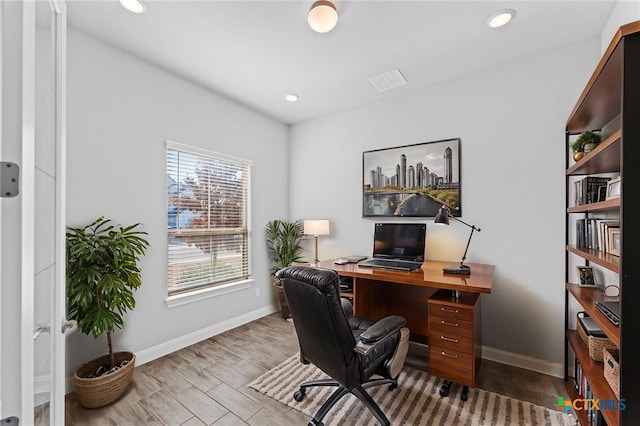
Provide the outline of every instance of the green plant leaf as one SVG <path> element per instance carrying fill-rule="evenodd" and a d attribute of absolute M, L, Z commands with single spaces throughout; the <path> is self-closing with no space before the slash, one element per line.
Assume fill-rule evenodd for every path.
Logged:
<path fill-rule="evenodd" d="M 269 222 L 265 225 L 265 229 L 267 244 L 267 250 L 272 261 L 271 272 L 273 275 L 278 270 L 302 260 L 303 248 L 302 250 L 301 242 L 304 237 L 303 228 L 303 223 L 300 221 L 292 222 L 288 222 L 280 220 L 274 220 Z"/>
<path fill-rule="evenodd" d="M 142 285 L 141 272 L 138 266 L 139 256 L 143 256 L 150 243 L 143 237 L 147 233 L 136 229 L 142 225 L 138 223 L 125 227 L 114 225 L 111 220 L 100 217 L 88 225 L 80 228 L 67 227 L 66 240 L 66 289 L 68 317 L 77 321 L 82 332 L 97 337 L 105 333 L 110 333 L 124 326 L 123 316 L 130 310 L 135 308 L 134 291 Z"/>

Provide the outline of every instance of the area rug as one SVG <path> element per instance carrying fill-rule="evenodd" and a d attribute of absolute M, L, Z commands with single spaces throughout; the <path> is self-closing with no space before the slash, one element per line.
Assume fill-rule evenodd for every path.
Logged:
<path fill-rule="evenodd" d="M 549 425 L 577 425 L 576 417 L 527 402 L 518 400 L 480 389 L 470 389 L 467 402 L 462 401 L 459 397 L 460 386 L 455 386 L 447 397 L 440 397 L 438 392 L 443 381 L 430 375 L 426 372 L 405 366 L 400 376 L 398 388 L 390 392 L 387 384 L 367 389 L 367 391 L 379 405 L 393 425 L 500 425 Z M 324 373 L 311 364 L 303 365 L 296 354 L 252 382 L 250 387 L 307 415 L 311 419 L 322 404 L 336 388 L 330 387 L 320 387 L 308 388 L 304 398 L 300 403 L 294 400 L 293 395 L 303 381 L 327 378 Z M 376 425 L 377 421 L 370 412 L 355 396 L 348 394 L 326 415 L 324 425 Z"/>

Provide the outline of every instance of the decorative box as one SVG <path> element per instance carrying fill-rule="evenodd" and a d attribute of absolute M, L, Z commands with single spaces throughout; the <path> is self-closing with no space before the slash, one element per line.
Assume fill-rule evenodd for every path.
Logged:
<path fill-rule="evenodd" d="M 616 348 L 616 346 L 607 338 L 605 333 L 599 328 L 593 319 L 589 317 L 584 313 L 579 313 L 578 315 L 576 327 L 578 334 L 588 348 L 589 355 L 593 360 L 601 362 L 603 361 L 603 348 Z"/>
<path fill-rule="evenodd" d="M 609 384 L 617 398 L 620 399 L 620 379 L 619 350 L 615 349 L 603 348 L 604 368 L 604 376 L 608 384 Z"/>

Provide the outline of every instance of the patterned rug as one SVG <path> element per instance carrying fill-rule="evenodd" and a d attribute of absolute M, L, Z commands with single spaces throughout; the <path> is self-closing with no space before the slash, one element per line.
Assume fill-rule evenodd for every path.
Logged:
<path fill-rule="evenodd" d="M 527 402 L 518 400 L 480 389 L 470 389 L 467 402 L 462 401 L 459 397 L 460 386 L 452 387 L 452 393 L 442 399 L 438 393 L 443 380 L 430 376 L 427 372 L 411 368 L 405 366 L 400 376 L 398 388 L 390 392 L 387 384 L 367 389 L 367 391 L 379 405 L 393 425 L 500 425 L 549 425 L 577 425 L 576 417 Z M 305 365 L 299 362 L 299 355 L 296 354 L 251 383 L 250 387 L 307 415 L 311 419 L 322 404 L 336 388 L 330 387 L 320 387 L 308 388 L 304 398 L 300 403 L 294 400 L 293 395 L 301 382 L 328 377 L 312 364 Z M 377 425 L 375 418 L 355 396 L 348 394 L 328 413 L 324 420 L 325 425 Z"/>

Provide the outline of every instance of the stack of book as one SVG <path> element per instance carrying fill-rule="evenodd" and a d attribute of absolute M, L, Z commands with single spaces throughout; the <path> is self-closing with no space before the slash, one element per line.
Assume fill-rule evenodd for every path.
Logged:
<path fill-rule="evenodd" d="M 604 252 L 608 252 L 609 242 L 609 228 L 619 228 L 620 224 L 618 219 L 588 218 L 590 219 L 576 219 L 576 246 L 582 248 L 590 248 Z"/>
<path fill-rule="evenodd" d="M 574 368 L 575 384 L 575 388 L 578 393 L 582 398 L 587 399 L 593 399 L 594 397 L 591 387 L 584 374 L 581 366 L 576 357 Z M 596 410 L 593 409 L 593 404 L 589 403 L 584 403 L 584 410 L 586 413 L 588 421 L 591 422 L 596 418 L 595 413 Z"/>
<path fill-rule="evenodd" d="M 587 176 L 587 177 L 575 182 L 574 203 L 577 206 L 606 200 L 606 188 L 607 182 L 612 178 L 606 177 Z"/>

